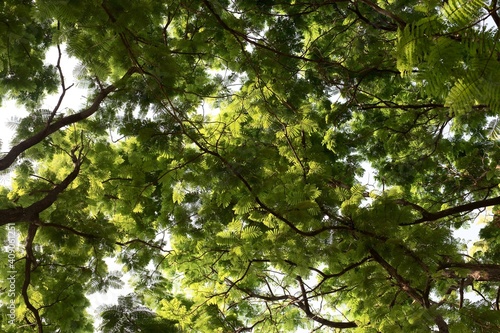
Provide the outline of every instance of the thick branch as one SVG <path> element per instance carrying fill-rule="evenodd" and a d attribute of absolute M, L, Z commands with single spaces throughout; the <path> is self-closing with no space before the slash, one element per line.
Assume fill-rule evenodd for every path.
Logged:
<path fill-rule="evenodd" d="M 445 277 L 452 278 L 471 278 L 477 281 L 493 281 L 497 282 L 500 281 L 500 265 L 492 264 L 486 264 L 464 263 L 446 263 L 441 265 L 440 269 Z M 457 273 L 454 268 L 460 269 L 467 270 L 465 276 Z"/>
<path fill-rule="evenodd" d="M 448 325 L 444 319 L 441 315 L 437 315 L 439 316 L 435 317 L 434 321 L 436 324 L 438 328 L 440 333 L 449 333 L 449 329 Z"/>
<path fill-rule="evenodd" d="M 408 225 L 413 225 L 428 222 L 435 221 L 439 219 L 458 214 L 463 213 L 470 212 L 476 209 L 483 208 L 500 204 L 500 196 L 492 198 L 473 202 L 457 206 L 434 213 L 428 212 L 420 208 L 416 209 L 424 216 L 417 220 L 410 223 L 405 223 L 399 224 L 403 226 Z M 416 205 L 408 203 L 405 205 L 410 205 L 416 208 Z"/>
<path fill-rule="evenodd" d="M 498 14 L 497 1 L 498 0 L 493 0 L 491 4 L 491 8 L 487 8 L 491 16 L 497 27 L 498 28 L 500 28 L 500 18 Z"/>
<path fill-rule="evenodd" d="M 378 252 L 373 249 L 370 249 L 370 253 L 374 260 L 378 263 L 388 272 L 391 277 L 395 279 L 399 287 L 409 296 L 414 300 L 420 304 L 424 306 L 424 300 L 422 296 L 417 290 L 413 288 L 407 280 L 397 272 L 396 268 L 389 264 Z"/>
<path fill-rule="evenodd" d="M 64 191 L 76 178 L 79 173 L 81 160 L 74 160 L 75 167 L 71 173 L 60 183 L 51 190 L 48 193 L 45 197 L 27 207 L 19 207 L 0 210 L 0 216 L 2 216 L 0 223 L 0 225 L 5 225 L 9 223 L 24 222 L 35 221 L 40 213 L 51 206 L 57 199 L 58 195 Z"/>
<path fill-rule="evenodd" d="M 31 223 L 29 227 L 27 236 L 25 249 L 26 251 L 26 257 L 25 266 L 24 279 L 21 291 L 26 307 L 31 311 L 35 318 L 37 327 L 38 333 L 43 333 L 43 324 L 38 309 L 33 306 L 29 299 L 28 290 L 30 284 L 31 278 L 32 264 L 35 264 L 35 260 L 33 252 L 33 243 L 38 227 L 37 223 Z"/>
<path fill-rule="evenodd" d="M 100 91 L 98 95 L 95 98 L 91 106 L 81 112 L 64 117 L 51 124 L 49 124 L 42 130 L 30 137 L 11 148 L 11 150 L 4 156 L 0 160 L 0 170 L 5 170 L 14 163 L 18 156 L 28 149 L 39 143 L 53 133 L 66 126 L 78 122 L 87 118 L 94 114 L 99 108 L 101 103 L 108 95 L 116 90 L 116 85 L 111 85 Z M 127 73 L 119 80 L 122 81 L 128 79 L 132 74 L 138 72 L 137 68 L 133 67 L 127 71 Z"/>

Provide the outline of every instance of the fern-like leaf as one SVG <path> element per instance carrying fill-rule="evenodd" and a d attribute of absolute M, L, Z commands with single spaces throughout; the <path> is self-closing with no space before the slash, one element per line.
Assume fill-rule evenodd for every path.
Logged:
<path fill-rule="evenodd" d="M 443 6 L 443 11 L 445 15 L 452 24 L 462 27 L 468 25 L 472 22 L 476 21 L 478 17 L 480 17 L 484 8 L 488 6 L 481 0 L 448 0 Z"/>

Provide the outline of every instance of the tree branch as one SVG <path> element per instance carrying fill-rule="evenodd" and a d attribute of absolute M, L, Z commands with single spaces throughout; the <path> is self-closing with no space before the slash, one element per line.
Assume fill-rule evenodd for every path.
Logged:
<path fill-rule="evenodd" d="M 371 248 L 369 251 L 374 260 L 378 263 L 388 272 L 391 277 L 395 279 L 399 287 L 409 296 L 414 300 L 420 304 L 424 306 L 424 300 L 422 296 L 417 290 L 413 288 L 407 280 L 397 272 L 396 268 L 389 264 L 378 252 Z"/>
<path fill-rule="evenodd" d="M 304 283 L 301 277 L 297 275 L 297 280 L 299 284 L 302 295 L 302 301 L 296 303 L 298 307 L 304 311 L 307 317 L 327 327 L 344 329 L 345 328 L 354 328 L 358 325 L 354 322 L 337 322 L 326 319 L 315 314 L 311 311 L 308 300 L 307 293 L 305 289 Z"/>
<path fill-rule="evenodd" d="M 400 226 L 403 226 L 419 224 L 427 222 L 435 221 L 439 219 L 462 213 L 470 212 L 476 209 L 483 208 L 500 204 L 500 196 L 492 198 L 473 202 L 457 206 L 437 212 L 433 213 L 427 211 L 422 208 L 416 208 L 419 206 L 409 203 L 404 204 L 406 205 L 410 205 L 421 213 L 422 213 L 423 217 L 415 221 L 408 223 L 401 223 Z"/>
<path fill-rule="evenodd" d="M 0 210 L 0 216 L 2 216 L 2 220 L 0 222 L 0 226 L 10 223 L 23 222 L 31 222 L 37 220 L 40 213 L 51 206 L 57 199 L 58 195 L 64 191 L 76 178 L 80 172 L 81 160 L 75 156 L 73 150 L 73 157 L 74 169 L 65 179 L 51 190 L 48 193 L 45 197 L 27 207 L 19 207 Z"/>
<path fill-rule="evenodd" d="M 21 291 L 26 307 L 31 311 L 35 318 L 37 327 L 38 333 L 43 333 L 43 323 L 39 313 L 38 309 L 33 306 L 29 299 L 28 290 L 30 284 L 31 278 L 32 265 L 36 263 L 35 258 L 33 252 L 33 243 L 38 227 L 37 223 L 32 222 L 29 226 L 26 240 L 26 244 L 25 248 L 26 252 L 26 259 L 25 264 L 24 279 Z M 35 324 L 29 324 L 34 326 Z"/>
<path fill-rule="evenodd" d="M 98 239 L 102 237 L 92 234 L 79 231 L 71 227 L 55 223 L 41 223 L 40 225 L 44 227 L 52 227 L 64 230 L 76 235 L 82 237 L 89 239 Z M 143 244 L 151 248 L 157 249 L 163 252 L 172 252 L 165 249 L 159 245 L 155 244 L 139 239 L 133 239 L 123 242 L 114 242 L 114 244 L 121 246 L 127 246 L 134 243 L 138 243 Z"/>
<path fill-rule="evenodd" d="M 62 54 L 61 49 L 59 43 L 57 46 L 58 53 L 58 57 L 56 67 L 58 70 L 61 84 L 61 88 L 62 90 L 57 103 L 55 107 L 53 109 L 48 119 L 47 118 L 46 126 L 50 126 L 50 124 L 54 118 L 58 111 L 63 101 L 67 91 L 74 85 L 72 84 L 68 87 L 66 87 L 65 80 L 64 76 L 62 72 L 61 63 L 60 65 Z M 60 26 L 58 21 L 58 31 Z"/>
<path fill-rule="evenodd" d="M 491 7 L 492 8 L 487 8 L 488 11 L 491 16 L 497 27 L 497 29 L 500 28 L 500 18 L 498 14 L 497 1 L 498 0 L 492 0 Z"/>
<path fill-rule="evenodd" d="M 358 0 L 361 2 L 367 5 L 373 9 L 378 13 L 389 18 L 393 20 L 398 24 L 399 28 L 403 29 L 406 25 L 406 22 L 402 19 L 396 15 L 380 7 L 375 3 L 374 3 L 369 0 Z"/>
<path fill-rule="evenodd" d="M 51 124 L 49 124 L 42 130 L 11 148 L 9 152 L 0 159 L 0 171 L 6 169 L 14 163 L 18 156 L 28 149 L 39 143 L 53 133 L 66 126 L 78 122 L 87 118 L 94 114 L 99 108 L 101 103 L 108 95 L 116 90 L 116 85 L 111 85 L 100 91 L 95 98 L 91 106 L 81 112 L 64 117 Z M 117 83 L 127 80 L 134 73 L 138 72 L 138 68 L 132 67 L 127 72 Z"/>
<path fill-rule="evenodd" d="M 492 281 L 496 282 L 500 281 L 500 265 L 494 264 L 480 264 L 465 262 L 467 263 L 447 263 L 441 264 L 438 270 L 441 270 L 444 276 L 450 278 L 470 278 L 476 281 Z M 454 268 L 467 270 L 468 271 L 465 276 L 456 273 Z"/>

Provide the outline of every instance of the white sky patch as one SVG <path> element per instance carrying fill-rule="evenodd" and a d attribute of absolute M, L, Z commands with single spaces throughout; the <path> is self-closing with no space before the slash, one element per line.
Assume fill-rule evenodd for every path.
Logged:
<path fill-rule="evenodd" d="M 2 153 L 6 153 L 10 148 L 10 142 L 15 133 L 15 126 L 16 118 L 23 118 L 28 114 L 24 108 L 24 107 L 17 105 L 15 101 L 11 100 L 3 100 L 0 109 L 0 137 L 2 142 L 1 151 Z"/>
<path fill-rule="evenodd" d="M 59 109 L 59 113 L 69 114 L 67 112 L 76 112 L 84 106 L 86 101 L 86 96 L 87 90 L 79 86 L 74 78 L 74 71 L 79 66 L 79 62 L 74 58 L 68 57 L 63 47 L 61 47 L 62 53 L 62 57 L 60 63 L 67 90 L 65 96 Z M 59 91 L 45 99 L 44 103 L 42 104 L 42 108 L 52 110 L 56 106 L 61 90 L 59 86 Z M 56 65 L 58 55 L 58 51 L 56 47 L 52 47 L 46 54 L 45 63 L 48 64 Z"/>
<path fill-rule="evenodd" d="M 24 106 L 18 104 L 13 100 L 5 99 L 0 107 L 0 138 L 2 142 L 1 153 L 7 153 L 11 146 L 11 140 L 15 133 L 15 123 L 17 119 L 21 119 L 28 115 Z M 74 86 L 67 90 L 65 97 L 59 109 L 59 113 L 63 112 L 67 114 L 69 110 L 78 111 L 84 104 L 86 90 L 81 89 Z M 61 66 L 65 81 L 66 87 L 70 86 L 74 83 L 73 72 L 78 63 L 76 59 L 67 57 L 63 51 L 63 56 L 61 60 Z M 42 103 L 41 108 L 46 109 L 53 110 L 56 105 L 59 98 L 60 91 L 46 97 Z M 45 64 L 49 64 L 56 65 L 58 54 L 57 47 L 52 47 L 47 52 L 45 60 Z"/>
<path fill-rule="evenodd" d="M 125 296 L 133 291 L 128 282 L 131 276 L 129 273 L 125 273 L 121 279 L 123 283 L 123 287 L 119 289 L 109 288 L 107 292 L 99 292 L 88 295 L 87 296 L 91 303 L 90 307 L 87 308 L 88 313 L 94 318 L 94 331 L 97 332 L 100 325 L 101 325 L 102 321 L 100 317 L 100 313 L 105 306 L 116 305 L 118 304 L 118 298 L 121 296 Z M 108 266 L 108 271 L 122 271 L 123 265 L 117 263 L 114 258 L 106 258 L 104 260 Z"/>

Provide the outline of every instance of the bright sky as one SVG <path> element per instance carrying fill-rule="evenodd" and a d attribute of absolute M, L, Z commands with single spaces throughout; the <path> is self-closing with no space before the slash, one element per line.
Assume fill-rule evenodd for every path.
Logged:
<path fill-rule="evenodd" d="M 4 100 L 0 108 L 0 130 L 1 152 L 4 153 L 8 152 L 10 148 L 10 141 L 14 134 L 15 130 L 15 126 L 12 125 L 11 122 L 15 121 L 15 118 L 20 118 L 26 115 L 24 108 L 18 106 L 14 101 L 10 100 Z M 0 185 L 5 186 L 10 186 L 10 175 L 2 173 L 0 175 Z"/>

